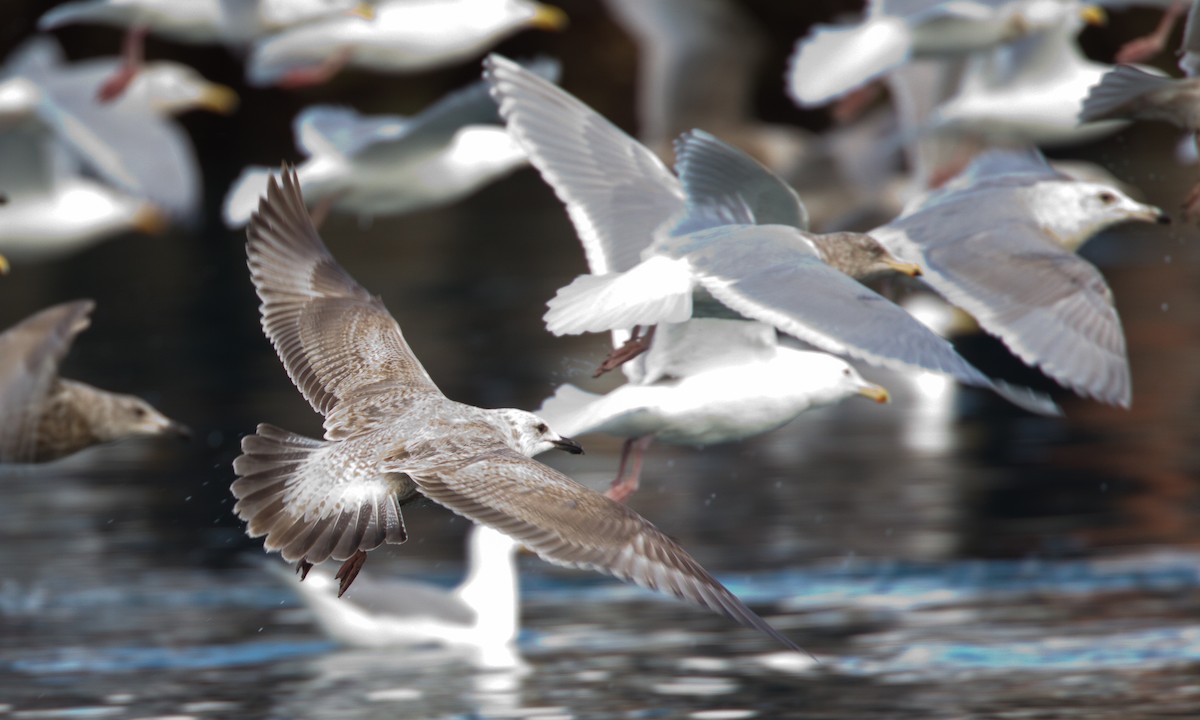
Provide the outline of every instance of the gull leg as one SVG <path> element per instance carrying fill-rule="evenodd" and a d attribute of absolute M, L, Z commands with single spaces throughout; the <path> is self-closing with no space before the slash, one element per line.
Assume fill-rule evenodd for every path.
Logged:
<path fill-rule="evenodd" d="M 1178 19 L 1184 15 L 1187 5 L 1184 0 L 1174 0 L 1170 6 L 1166 9 L 1159 23 L 1151 33 L 1125 43 L 1118 51 L 1115 57 L 1115 62 L 1124 64 L 1146 62 L 1163 51 Z"/>
<path fill-rule="evenodd" d="M 140 71 L 144 61 L 144 51 L 145 39 L 148 32 L 148 26 L 138 25 L 130 28 L 124 37 L 122 53 L 123 63 L 113 75 L 103 82 L 97 94 L 97 100 L 102 103 L 109 103 L 119 98 L 125 91 Z"/>
<path fill-rule="evenodd" d="M 297 564 L 296 571 L 300 576 L 301 581 L 305 580 L 309 572 L 314 566 L 313 564 L 302 558 Z"/>
<path fill-rule="evenodd" d="M 277 86 L 284 88 L 302 88 L 326 83 L 342 70 L 348 63 L 352 55 L 352 50 L 348 48 L 343 48 L 316 65 L 292 70 L 288 72 L 278 81 Z"/>
<path fill-rule="evenodd" d="M 1183 204 L 1184 215 L 1192 222 L 1200 222 L 1200 181 L 1191 188 Z"/>
<path fill-rule="evenodd" d="M 364 564 L 367 556 L 366 552 L 360 549 L 355 551 L 342 565 L 335 575 L 335 579 L 340 580 L 338 596 L 340 598 L 350 586 L 356 578 Z"/>
<path fill-rule="evenodd" d="M 654 335 L 656 326 L 651 326 L 645 335 L 641 335 L 641 326 L 635 326 L 632 331 L 631 336 L 621 347 L 615 349 L 603 360 L 594 373 L 592 377 L 598 377 L 618 367 L 648 350 Z"/>
<path fill-rule="evenodd" d="M 838 100 L 832 105 L 831 114 L 834 121 L 837 125 L 842 126 L 849 124 L 860 117 L 872 103 L 882 95 L 883 86 L 881 82 L 876 81 L 851 92 Z"/>
<path fill-rule="evenodd" d="M 622 454 L 617 477 L 605 494 L 610 499 L 623 503 L 638 490 L 640 483 L 640 474 L 645 451 L 653 441 L 653 435 L 648 435 L 638 438 L 627 439 L 623 445 Z M 632 455 L 632 465 L 627 474 L 626 466 Z"/>

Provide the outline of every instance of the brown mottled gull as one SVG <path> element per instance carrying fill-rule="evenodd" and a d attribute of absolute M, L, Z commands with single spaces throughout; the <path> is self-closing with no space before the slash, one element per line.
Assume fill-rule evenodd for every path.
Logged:
<path fill-rule="evenodd" d="M 0 334 L 0 462 L 43 462 L 60 458 L 96 444 L 138 435 L 187 434 L 186 427 L 166 417 L 138 397 L 105 391 L 83 383 L 59 377 L 58 366 L 69 350 L 76 335 L 87 327 L 94 304 L 91 300 L 79 300 L 45 309 Z"/>
<path fill-rule="evenodd" d="M 400 328 L 379 299 L 367 293 L 330 255 L 307 213 L 294 170 L 285 168 L 282 188 L 273 179 L 248 228 L 249 269 L 261 301 L 262 324 L 292 380 L 315 409 L 324 415 L 325 440 L 310 439 L 264 424 L 243 440 L 243 454 L 234 460 L 236 513 L 246 521 L 250 536 L 266 536 L 265 546 L 304 566 L 329 559 L 346 560 L 338 574 L 344 591 L 361 567 L 367 550 L 406 539 L 399 506 L 419 493 L 476 522 L 493 527 L 514 538 L 550 562 L 609 573 L 722 613 L 795 649 L 795 645 L 750 610 L 674 542 L 638 514 L 530 458 L 553 447 L 580 453 L 578 444 L 553 432 L 537 415 L 516 409 L 485 409 L 452 401 L 443 395 L 407 345 Z"/>

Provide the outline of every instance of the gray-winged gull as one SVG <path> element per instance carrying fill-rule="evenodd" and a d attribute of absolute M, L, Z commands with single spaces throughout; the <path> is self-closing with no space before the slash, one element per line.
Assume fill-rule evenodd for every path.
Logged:
<path fill-rule="evenodd" d="M 865 19 L 854 25 L 816 25 L 797 44 L 788 65 L 787 88 L 790 95 L 799 105 L 806 107 L 822 105 L 856 89 L 913 59 L 954 57 L 991 49 L 1045 29 L 1051 29 L 1076 16 L 1093 23 L 1099 23 L 1105 15 L 1098 8 L 1057 0 L 961 0 L 957 2 L 938 0 L 872 0 L 867 6 Z"/>
<path fill-rule="evenodd" d="M 112 236 L 133 230 L 156 234 L 165 229 L 168 219 L 156 206 L 83 175 L 79 162 L 59 141 L 59 136 L 46 117 L 56 112 L 45 101 L 41 89 L 34 83 L 19 77 L 0 81 L 0 187 L 7 201 L 0 204 L 0 250 L 18 262 L 29 262 L 60 257 Z"/>
<path fill-rule="evenodd" d="M 766 324 L 735 319 L 695 318 L 679 324 L 660 324 L 650 350 L 635 360 L 636 378 L 603 395 L 594 394 L 569 384 L 560 386 L 537 412 L 554 427 L 572 436 L 596 432 L 626 438 L 617 476 L 607 494 L 612 498 L 624 502 L 638 487 L 643 453 L 652 441 L 698 446 L 741 440 L 781 427 L 807 410 L 830 405 L 858 394 L 882 404 L 890 399 L 885 388 L 865 381 L 846 361 L 823 352 L 805 351 L 779 345 L 774 328 Z"/>
<path fill-rule="evenodd" d="M 243 454 L 235 459 L 234 508 L 252 537 L 266 536 L 265 547 L 305 567 L 330 559 L 345 560 L 337 575 L 344 592 L 362 566 L 368 550 L 407 538 L 399 506 L 421 494 L 470 519 L 508 534 L 549 562 L 601 571 L 706 607 L 760 631 L 792 649 L 797 646 L 751 611 L 666 535 L 636 513 L 530 458 L 553 447 L 580 453 L 580 445 L 554 432 L 537 415 L 516 409 L 484 409 L 446 399 L 409 348 L 398 325 L 377 297 L 371 296 L 338 265 L 322 242 L 307 212 L 294 172 L 285 172 L 282 188 L 273 180 L 248 229 L 249 267 L 260 300 L 263 326 L 294 383 L 325 420 L 325 440 L 313 440 L 263 423 L 242 441 Z"/>
<path fill-rule="evenodd" d="M 66 64 L 54 40 L 43 37 L 27 42 L 6 64 L 7 75 L 25 78 L 37 85 L 43 94 L 44 121 L 56 130 L 58 138 L 77 155 L 86 167 L 125 192 L 153 203 L 181 222 L 197 221 L 201 197 L 201 179 L 196 157 L 186 133 L 172 121 L 171 115 L 216 101 L 211 107 L 224 111 L 231 109 L 232 91 L 203 81 L 195 72 L 173 63 L 153 63 L 117 102 L 103 103 L 96 98 L 96 67 L 105 67 L 102 61 L 85 61 L 78 70 L 75 64 Z"/>
<path fill-rule="evenodd" d="M 296 168 L 306 200 L 324 210 L 333 209 L 369 217 L 405 213 L 458 200 L 527 163 L 524 152 L 506 132 L 485 83 L 481 81 L 447 95 L 413 117 L 362 115 L 347 107 L 313 106 L 304 110 L 294 121 L 294 133 L 301 151 L 309 157 Z M 272 169 L 253 166 L 245 168 L 226 195 L 222 214 L 228 227 L 244 226 L 265 190 Z M 529 65 L 533 72 L 552 78 L 558 75 L 557 61 L 538 60 Z"/>
<path fill-rule="evenodd" d="M 678 179 L 650 151 L 571 95 L 500 56 L 490 55 L 484 69 L 510 130 L 526 150 L 533 164 L 564 203 L 582 244 L 591 274 L 578 277 L 551 301 L 546 327 L 556 334 L 625 329 L 709 314 L 742 316 L 770 324 L 827 352 L 844 354 L 893 369 L 942 371 L 966 383 L 999 391 L 1014 402 L 1039 412 L 1055 412 L 1054 404 L 1023 389 L 1001 388 L 960 357 L 951 345 L 898 307 L 847 275 L 904 266 L 866 235 L 851 233 L 820 235 L 804 232 L 808 216 L 793 190 L 749 156 L 698 130 L 682 137 L 677 153 Z M 698 289 L 700 306 L 693 309 L 693 293 Z"/>
<path fill-rule="evenodd" d="M 358 647 L 387 647 L 436 644 L 475 651 L 477 659 L 486 665 L 509 664 L 517 660 L 514 646 L 519 629 L 519 586 L 515 556 L 521 545 L 503 533 L 484 525 L 473 525 L 467 532 L 464 579 L 454 588 L 445 588 L 425 582 L 363 573 L 341 599 L 337 598 L 338 583 L 332 574 L 315 567 L 303 582 L 298 582 L 295 574 L 275 562 L 271 564 L 312 613 L 323 633 L 342 644 Z"/>
<path fill-rule="evenodd" d="M 44 462 L 60 458 L 96 444 L 142 435 L 188 435 L 184 426 L 166 417 L 138 397 L 106 391 L 81 382 L 59 377 L 58 366 L 69 350 L 76 335 L 87 327 L 94 303 L 87 299 L 46 308 L 0 334 L 0 462 Z"/>
<path fill-rule="evenodd" d="M 1103 228 L 1126 221 L 1167 222 L 1160 209 L 1136 202 L 1113 187 L 1069 179 L 1050 168 L 1038 152 L 991 151 L 976 158 L 963 174 L 916 202 L 898 219 L 870 232 L 899 256 L 921 264 L 926 273 L 921 278 L 952 303 L 971 313 L 985 330 L 1001 339 L 1017 356 L 1083 396 L 1127 407 L 1132 396 L 1124 338 L 1111 291 L 1097 269 L 1074 251 Z"/>
<path fill-rule="evenodd" d="M 263 39 L 256 43 L 247 64 L 247 81 L 253 85 L 309 85 L 327 81 L 344 67 L 351 66 L 386 72 L 416 72 L 463 60 L 477 55 L 503 38 L 524 28 L 558 30 L 566 26 L 567 16 L 559 8 L 527 0 L 383 0 L 375 4 L 374 18 L 367 23 L 357 18 L 335 17 L 301 25 Z"/>

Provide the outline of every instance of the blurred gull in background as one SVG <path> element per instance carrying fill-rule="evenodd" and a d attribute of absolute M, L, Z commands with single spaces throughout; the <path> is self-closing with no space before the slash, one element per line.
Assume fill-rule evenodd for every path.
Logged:
<path fill-rule="evenodd" d="M 654 439 L 673 444 L 700 446 L 742 440 L 780 427 L 807 410 L 831 405 L 858 394 L 883 404 L 890 398 L 884 388 L 867 382 L 845 361 L 823 352 L 803 351 L 779 345 L 774 327 L 761 323 L 734 319 L 696 318 L 680 323 L 663 323 L 656 329 L 653 346 L 628 365 L 640 365 L 641 376 L 601 396 L 568 384 L 560 386 L 537 412 L 552 426 L 570 436 L 599 432 L 626 438 L 617 476 L 607 494 L 622 503 L 638 488 L 643 453 Z"/>
<path fill-rule="evenodd" d="M 247 82 L 257 86 L 273 85 L 296 86 L 324 83 L 346 66 L 385 72 L 412 72 L 434 68 L 474 57 L 501 39 L 526 27 L 553 30 L 563 29 L 567 22 L 565 14 L 557 8 L 526 0 L 383 0 L 375 5 L 374 19 L 366 22 L 359 18 L 333 17 L 295 27 L 257 43 L 247 63 Z"/>
<path fill-rule="evenodd" d="M 398 214 L 454 202 L 527 163 L 524 152 L 508 134 L 483 80 L 445 97 L 415 116 L 364 116 L 347 107 L 310 106 L 295 119 L 294 131 L 300 150 L 309 157 L 296 168 L 306 200 L 320 209 L 314 214 L 320 219 L 330 209 L 357 214 L 361 217 Z M 222 217 L 230 228 L 247 224 L 274 171 L 269 168 L 254 166 L 245 168 L 226 196 Z M 558 76 L 558 63 L 542 59 L 528 65 L 531 71 L 552 80 Z"/>
<path fill-rule="evenodd" d="M 94 303 L 87 299 L 54 306 L 39 312 L 0 334 L 0 463 L 46 462 L 60 458 L 96 444 L 141 435 L 188 435 L 185 427 L 161 414 L 146 402 L 134 396 L 110 392 L 58 376 L 58 366 L 68 352 L 76 335 L 87 327 Z"/>
<path fill-rule="evenodd" d="M 311 611 L 324 634 L 343 644 L 356 647 L 388 647 L 435 644 L 468 650 L 477 663 L 489 667 L 510 667 L 521 663 L 515 648 L 520 616 L 516 553 L 521 544 L 485 525 L 472 525 L 467 534 L 465 577 L 457 587 L 449 589 L 410 580 L 381 578 L 378 573 L 361 575 L 343 597 L 338 598 L 338 583 L 331 573 L 315 567 L 302 582 L 292 570 L 273 561 L 270 565 Z"/>
<path fill-rule="evenodd" d="M 893 369 L 943 371 L 969 384 L 996 390 L 1010 400 L 1038 412 L 1056 412 L 1052 402 L 1023 388 L 1000 388 L 956 353 L 951 345 L 895 305 L 853 279 L 889 269 L 917 273 L 916 267 L 896 261 L 869 236 L 853 233 L 818 235 L 804 232 L 808 215 L 792 189 L 748 156 L 702 132 L 687 133 L 680 141 L 677 178 L 648 150 L 571 95 L 494 54 L 484 63 L 510 130 L 530 155 L 530 160 L 563 201 L 580 237 L 591 273 L 577 278 L 548 303 L 547 328 L 556 334 L 620 330 L 714 314 L 742 316 L 770 324 L 828 352 L 848 355 Z M 614 363 L 638 349 L 615 351 Z M 692 293 L 702 290 L 696 305 Z"/>
<path fill-rule="evenodd" d="M 817 25 L 797 43 L 787 72 L 787 89 L 792 98 L 804 108 L 823 105 L 883 76 L 912 59 L 959 58 L 968 54 L 992 49 L 1034 33 L 1058 27 L 1072 14 L 1093 23 L 1103 20 L 1103 10 L 1062 0 L 960 0 L 952 3 L 939 0 L 870 0 L 863 22 L 852 25 Z"/>
<path fill-rule="evenodd" d="M 913 203 L 904 216 L 870 232 L 898 256 L 921 265 L 925 272 L 921 278 L 951 302 L 970 312 L 985 330 L 1001 339 L 1018 357 L 1081 395 L 1126 408 L 1133 396 L 1124 337 L 1109 287 L 1097 269 L 1074 252 L 1093 235 L 1106 227 L 1128 221 L 1167 222 L 1160 209 L 1136 202 L 1113 187 L 1072 180 L 1049 167 L 1039 153 L 994 150 L 977 157 L 963 174 Z"/>
<path fill-rule="evenodd" d="M 1079 122 L 1090 122 L 1109 119 L 1152 120 L 1169 122 L 1184 129 L 1188 134 L 1183 154 L 1193 162 L 1200 147 L 1200 18 L 1199 3 L 1194 3 L 1188 13 L 1178 65 L 1187 77 L 1171 78 L 1129 65 L 1120 65 L 1104 75 L 1090 90 L 1079 115 Z M 1191 189 L 1183 204 L 1189 219 L 1200 220 L 1200 182 Z"/>
<path fill-rule="evenodd" d="M 157 234 L 167 226 L 167 217 L 153 205 L 82 175 L 79 161 L 59 142 L 58 135 L 46 120 L 56 112 L 45 100 L 40 87 L 20 77 L 0 81 L 0 190 L 7 200 L 0 204 L 0 250 L 17 262 L 30 262 L 60 257 L 112 236 L 133 230 Z"/>
<path fill-rule="evenodd" d="M 29 41 L 12 55 L 4 69 L 7 77 L 22 77 L 36 85 L 41 94 L 42 120 L 54 129 L 56 138 L 72 150 L 85 167 L 127 193 L 157 205 L 175 221 L 189 226 L 199 220 L 201 197 L 201 179 L 195 153 L 185 132 L 174 123 L 173 116 L 189 110 L 201 108 L 230 113 L 236 104 L 236 95 L 229 88 L 209 83 L 188 67 L 168 62 L 150 63 L 117 101 L 105 103 L 96 98 L 95 80 L 110 61 L 89 61 L 67 65 L 55 41 L 44 37 Z"/>

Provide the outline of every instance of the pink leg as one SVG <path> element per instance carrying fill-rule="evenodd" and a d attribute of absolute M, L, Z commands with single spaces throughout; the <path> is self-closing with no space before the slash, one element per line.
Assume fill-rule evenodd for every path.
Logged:
<path fill-rule="evenodd" d="M 1186 13 L 1187 3 L 1183 0 L 1175 0 L 1172 4 L 1166 9 L 1159 23 L 1153 31 L 1147 35 L 1137 38 L 1126 43 L 1120 48 L 1115 57 L 1116 63 L 1135 63 L 1146 62 L 1163 51 L 1178 19 Z"/>
<path fill-rule="evenodd" d="M 640 326 L 635 326 L 629 339 L 619 348 L 614 349 L 601 363 L 592 377 L 598 377 L 618 367 L 648 350 L 654 335 L 657 326 L 653 326 L 642 336 Z"/>
<path fill-rule="evenodd" d="M 127 31 L 123 44 L 122 56 L 123 62 L 120 68 L 102 84 L 97 94 L 97 100 L 102 103 L 109 103 L 119 98 L 125 91 L 140 71 L 144 62 L 144 51 L 145 39 L 149 29 L 145 26 L 134 26 Z"/>
<path fill-rule="evenodd" d="M 623 503 L 638 490 L 640 482 L 640 474 L 645 450 L 653 443 L 653 435 L 648 435 L 638 438 L 629 438 L 623 445 L 622 454 L 617 477 L 605 494 L 611 499 Z M 631 466 L 627 474 L 627 463 L 632 455 Z"/>
<path fill-rule="evenodd" d="M 849 124 L 861 116 L 882 93 L 883 86 L 881 82 L 876 81 L 851 92 L 834 103 L 831 109 L 831 114 L 835 123 L 839 125 Z"/>
<path fill-rule="evenodd" d="M 278 81 L 277 86 L 284 88 L 302 88 L 326 83 L 341 71 L 348 63 L 352 55 L 352 50 L 347 47 L 335 53 L 319 64 L 314 66 L 296 69 L 288 72 Z"/>
<path fill-rule="evenodd" d="M 364 564 L 368 554 L 362 550 L 355 550 L 357 551 L 346 560 L 335 575 L 335 579 L 340 580 L 338 596 L 340 598 L 347 590 L 356 578 Z"/>

